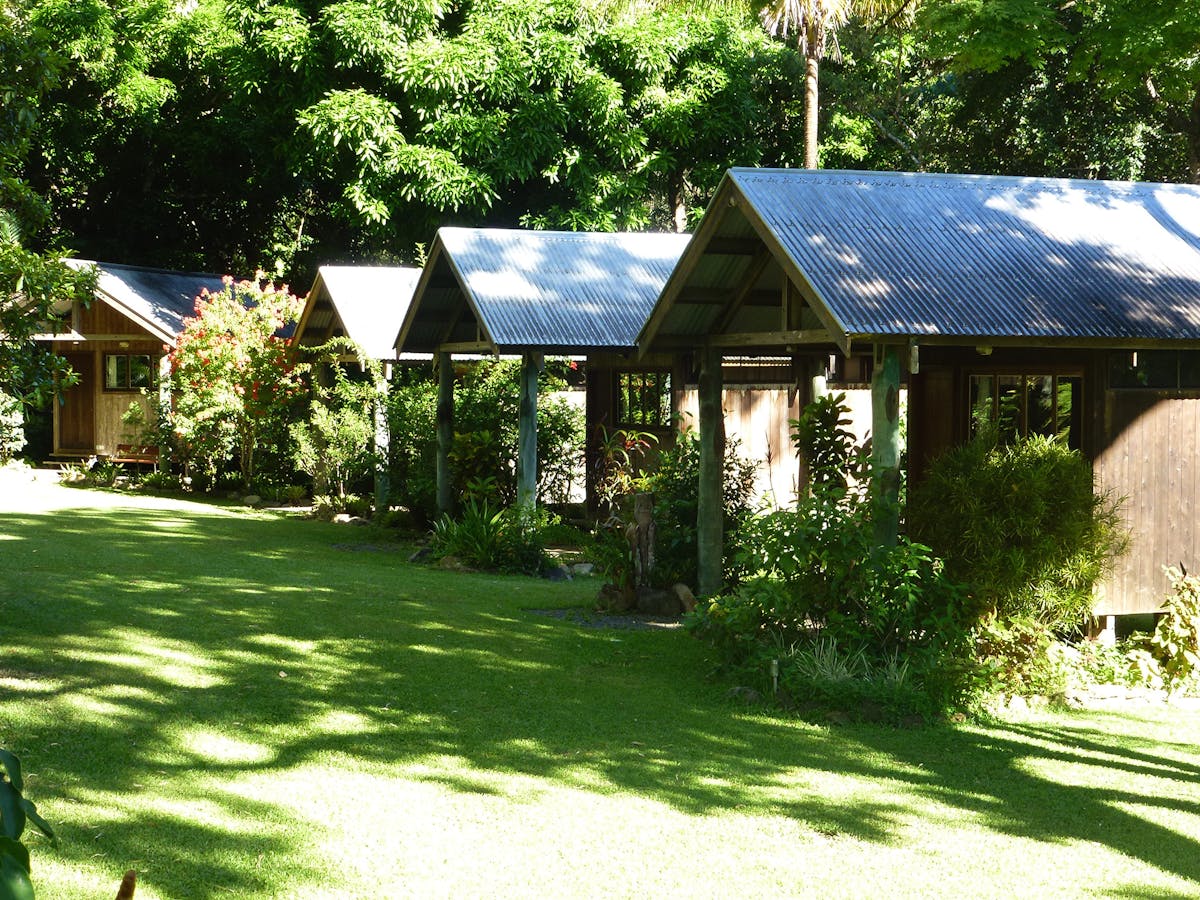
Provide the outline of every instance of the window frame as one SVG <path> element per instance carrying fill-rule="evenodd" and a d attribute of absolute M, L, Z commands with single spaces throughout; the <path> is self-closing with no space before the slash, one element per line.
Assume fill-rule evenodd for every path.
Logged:
<path fill-rule="evenodd" d="M 114 352 L 107 352 L 102 353 L 102 384 L 104 393 L 136 393 L 156 388 L 158 376 L 158 364 L 161 357 L 154 354 L 122 351 Z M 146 384 L 134 384 L 132 359 L 146 359 Z M 116 384 L 110 384 L 110 359 L 119 359 L 118 366 Z"/>
<path fill-rule="evenodd" d="M 672 380 L 670 370 L 620 370 L 614 373 L 615 417 L 617 427 L 647 430 L 670 428 L 672 424 Z"/>

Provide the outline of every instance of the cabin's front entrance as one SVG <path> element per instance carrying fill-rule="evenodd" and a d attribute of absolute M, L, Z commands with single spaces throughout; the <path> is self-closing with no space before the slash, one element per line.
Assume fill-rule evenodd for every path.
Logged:
<path fill-rule="evenodd" d="M 57 413 L 58 427 L 58 438 L 56 452 L 67 453 L 95 450 L 95 375 L 94 354 L 89 353 L 65 353 L 65 358 L 74 372 L 79 376 L 78 383 L 60 393 Z"/>

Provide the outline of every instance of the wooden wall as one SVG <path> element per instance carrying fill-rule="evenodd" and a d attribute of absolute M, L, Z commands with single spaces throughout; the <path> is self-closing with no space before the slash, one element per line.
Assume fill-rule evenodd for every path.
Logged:
<path fill-rule="evenodd" d="M 1098 487 L 1125 498 L 1122 511 L 1131 533 L 1131 548 L 1098 593 L 1097 615 L 1157 612 L 1170 588 L 1162 567 L 1183 563 L 1191 574 L 1200 573 L 1200 525 L 1197 520 L 1200 491 L 1196 444 L 1200 434 L 1200 394 L 1141 390 L 1107 390 L 1105 400 L 1102 448 L 1094 459 Z"/>
<path fill-rule="evenodd" d="M 722 398 L 727 439 L 736 438 L 740 446 L 740 455 L 759 463 L 755 486 L 756 499 L 775 507 L 787 506 L 794 501 L 797 488 L 799 465 L 791 440 L 789 421 L 801 414 L 797 392 L 783 387 L 742 387 L 727 384 Z M 836 386 L 830 391 L 844 394 L 851 411 L 851 429 L 860 443 L 869 437 L 871 426 L 871 391 L 867 388 L 840 388 Z M 684 391 L 683 408 L 692 415 L 692 422 L 698 419 L 697 389 L 690 387 Z"/>

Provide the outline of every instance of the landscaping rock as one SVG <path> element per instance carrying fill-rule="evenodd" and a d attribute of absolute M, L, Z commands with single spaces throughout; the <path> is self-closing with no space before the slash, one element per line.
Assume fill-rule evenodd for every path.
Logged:
<path fill-rule="evenodd" d="M 691 612 L 696 608 L 697 600 L 692 591 L 686 584 L 681 583 L 677 583 L 670 588 L 678 600 L 682 611 L 686 613 Z"/>
<path fill-rule="evenodd" d="M 670 591 L 646 587 L 638 587 L 636 593 L 636 608 L 639 612 L 652 615 L 678 615 L 681 609 L 679 600 L 675 594 Z"/>
<path fill-rule="evenodd" d="M 570 565 L 569 570 L 572 576 L 591 576 L 594 571 L 594 564 L 589 562 L 582 562 Z"/>
<path fill-rule="evenodd" d="M 637 605 L 637 595 L 632 589 L 626 590 L 607 582 L 600 590 L 597 599 L 597 608 L 608 612 L 623 613 L 633 610 Z"/>
<path fill-rule="evenodd" d="M 566 567 L 560 565 L 546 570 L 542 573 L 542 577 L 548 580 L 556 582 L 564 582 L 572 580 L 572 576 Z"/>
<path fill-rule="evenodd" d="M 427 546 L 419 548 L 408 557 L 408 562 L 422 562 L 426 560 L 431 556 L 432 552 L 431 548 Z"/>
<path fill-rule="evenodd" d="M 454 571 L 465 571 L 468 569 L 459 558 L 452 555 L 441 557 L 437 564 L 438 568 Z"/>
<path fill-rule="evenodd" d="M 355 516 L 345 513 L 339 513 L 333 517 L 332 521 L 336 524 L 345 524 L 361 526 L 369 524 L 368 520 L 359 516 Z"/>

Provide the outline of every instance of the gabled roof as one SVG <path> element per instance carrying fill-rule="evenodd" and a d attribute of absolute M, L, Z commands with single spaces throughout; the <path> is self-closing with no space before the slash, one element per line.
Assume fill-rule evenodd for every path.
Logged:
<path fill-rule="evenodd" d="M 1019 342 L 1066 346 L 1131 345 L 1200 340 L 1200 186 L 983 176 L 796 170 L 731 169 L 722 181 L 703 222 L 638 341 L 643 350 L 659 341 L 707 337 L 719 330 L 738 330 L 734 306 L 757 293 L 783 292 L 785 275 L 808 307 L 791 327 L 798 343 L 821 336 L 845 349 L 852 340 L 916 339 L 920 342 Z"/>
<path fill-rule="evenodd" d="M 218 293 L 224 286 L 220 275 L 182 272 L 79 260 L 68 260 L 70 264 L 78 266 L 95 265 L 97 270 L 97 299 L 109 305 L 165 343 L 172 345 L 183 328 L 183 319 L 195 314 L 195 301 L 203 288 Z"/>
<path fill-rule="evenodd" d="M 428 352 L 450 348 L 461 351 L 511 352 L 529 350 L 566 353 L 600 349 L 630 349 L 689 239 L 686 235 L 659 233 L 596 233 L 454 228 L 441 228 L 436 237 L 396 345 L 403 351 Z"/>
<path fill-rule="evenodd" d="M 293 344 L 319 346 L 334 337 L 345 336 L 360 346 L 372 360 L 389 360 L 395 356 L 394 345 L 422 270 L 411 267 L 362 266 L 321 266 L 311 290 L 293 339 Z"/>

